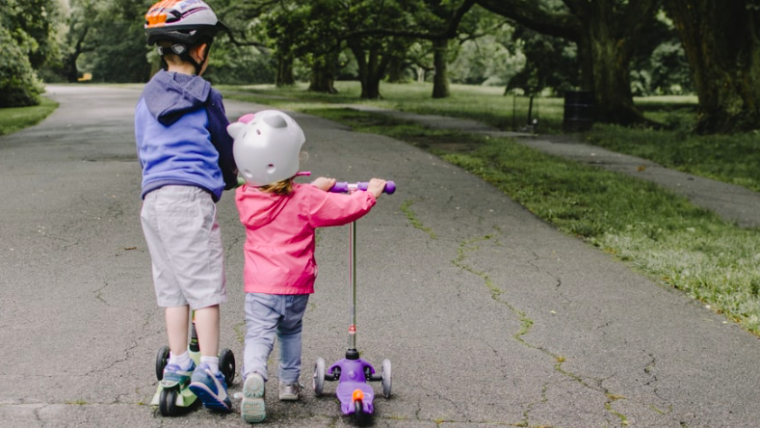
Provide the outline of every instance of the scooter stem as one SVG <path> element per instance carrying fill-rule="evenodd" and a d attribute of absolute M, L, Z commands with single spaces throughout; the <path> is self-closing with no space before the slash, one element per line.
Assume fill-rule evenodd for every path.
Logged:
<path fill-rule="evenodd" d="M 348 342 L 349 350 L 347 353 L 347 359 L 349 354 L 358 356 L 358 352 L 356 352 L 356 300 L 357 302 L 356 292 L 356 222 L 351 222 L 349 225 L 349 232 L 350 236 L 349 243 L 349 282 L 351 290 L 350 322 Z M 353 350 L 355 352 L 349 352 Z"/>

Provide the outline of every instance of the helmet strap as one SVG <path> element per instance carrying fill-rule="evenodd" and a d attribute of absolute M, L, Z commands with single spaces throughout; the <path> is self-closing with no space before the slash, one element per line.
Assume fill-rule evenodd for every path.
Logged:
<path fill-rule="evenodd" d="M 203 65 L 208 59 L 208 55 L 210 48 L 211 41 L 204 41 L 206 45 L 202 54 L 201 57 L 202 58 L 200 62 L 196 61 L 190 54 L 190 49 L 188 49 L 179 57 L 184 60 L 191 63 L 195 67 L 196 75 L 200 75 Z"/>
<path fill-rule="evenodd" d="M 212 40 L 209 40 L 205 41 L 205 46 L 200 63 L 193 62 L 195 66 L 196 70 L 196 75 L 200 75 L 200 74 L 203 64 L 207 62 L 211 44 Z"/>
<path fill-rule="evenodd" d="M 186 45 L 177 43 L 168 48 L 160 46 L 157 47 L 157 51 L 161 58 L 162 68 L 166 70 L 168 69 L 168 65 L 164 57 L 165 53 L 173 53 L 183 60 L 192 64 L 195 69 L 196 75 L 200 75 L 203 65 L 208 59 L 208 54 L 212 40 L 207 40 L 203 42 L 206 45 L 202 54 L 202 58 L 200 62 L 195 60 L 190 53 L 192 48 L 188 48 Z"/>

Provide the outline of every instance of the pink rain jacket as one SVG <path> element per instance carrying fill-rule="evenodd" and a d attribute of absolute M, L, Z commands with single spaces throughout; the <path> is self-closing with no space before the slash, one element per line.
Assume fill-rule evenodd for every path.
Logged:
<path fill-rule="evenodd" d="M 246 241 L 244 245 L 244 288 L 246 293 L 289 294 L 313 294 L 317 270 L 315 258 L 315 228 L 320 227 L 337 226 L 349 223 L 365 215 L 376 203 L 375 197 L 367 191 L 356 191 L 349 195 L 330 193 L 309 184 L 294 184 L 294 192 L 287 197 L 260 191 L 256 187 L 244 185 L 236 190 L 236 202 L 241 222 L 246 228 Z"/>

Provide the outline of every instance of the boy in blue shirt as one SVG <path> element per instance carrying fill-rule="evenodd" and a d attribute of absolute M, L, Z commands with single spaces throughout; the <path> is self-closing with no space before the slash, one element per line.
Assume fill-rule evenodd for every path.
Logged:
<path fill-rule="evenodd" d="M 164 66 L 146 85 L 135 111 L 135 132 L 138 156 L 142 169 L 142 199 L 141 222 L 152 261 L 153 279 L 158 305 L 164 308 L 170 355 L 163 378 L 189 387 L 207 408 L 230 412 L 231 405 L 224 376 L 220 373 L 218 360 L 220 304 L 227 301 L 221 237 L 216 215 L 216 204 L 223 191 L 234 187 L 238 178 L 232 151 L 232 140 L 225 130 L 228 124 L 220 93 L 201 77 L 208 64 L 209 49 L 214 37 L 223 27 L 210 7 L 201 0 L 164 0 L 153 5 L 146 15 L 145 27 L 149 45 L 156 44 Z M 201 356 L 200 364 L 196 367 L 188 352 L 188 337 L 190 310 L 194 311 Z"/>

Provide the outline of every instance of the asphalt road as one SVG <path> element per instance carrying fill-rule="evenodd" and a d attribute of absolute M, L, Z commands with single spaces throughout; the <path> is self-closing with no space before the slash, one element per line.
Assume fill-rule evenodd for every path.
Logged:
<path fill-rule="evenodd" d="M 559 427 L 758 427 L 760 419 L 759 375 L 760 345 L 757 338 L 679 292 L 654 284 L 606 254 L 551 228 L 487 183 L 420 150 L 386 137 L 354 133 L 324 119 L 294 114 L 306 132 L 309 159 L 301 169 L 351 182 L 378 176 L 396 181 L 397 194 L 382 197 L 374 210 L 358 223 L 358 344 L 364 358 L 378 366 L 385 357 L 393 362 L 393 398 L 377 398 L 374 427 L 479 428 L 502 426 Z M 0 138 L 0 381 L 0 427 L 107 427 L 242 426 L 238 413 L 223 416 L 199 409 L 179 418 L 163 418 L 147 404 L 156 388 L 155 353 L 166 342 L 161 311 L 156 306 L 151 281 L 149 255 L 140 230 L 140 171 L 135 154 L 132 120 L 139 90 L 83 86 L 49 86 L 48 91 L 62 106 L 39 126 Z M 305 319 L 303 384 L 310 385 L 311 367 L 317 356 L 331 362 L 344 356 L 349 315 L 347 227 L 320 230 L 318 245 L 319 279 Z M 237 219 L 232 194 L 226 194 L 218 206 L 226 252 L 229 301 L 222 309 L 222 347 L 230 347 L 242 363 L 243 335 L 242 248 L 244 232 Z M 327 397 L 315 398 L 310 389 L 299 403 L 278 403 L 273 381 L 267 398 L 269 427 L 350 427 L 332 396 L 335 384 L 326 383 Z M 263 108 L 257 105 L 227 102 L 230 118 Z M 231 393 L 241 390 L 239 381 L 231 386 Z"/>

